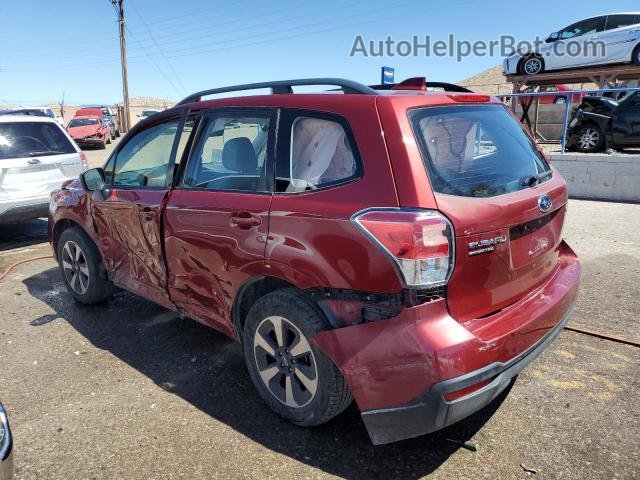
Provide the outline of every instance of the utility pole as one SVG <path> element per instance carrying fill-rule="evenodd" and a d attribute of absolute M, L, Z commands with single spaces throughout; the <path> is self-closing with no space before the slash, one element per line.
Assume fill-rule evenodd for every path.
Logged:
<path fill-rule="evenodd" d="M 65 95 L 65 91 L 63 91 L 61 101 L 60 99 L 59 103 L 60 116 L 63 120 L 64 123 L 64 115 Z"/>
<path fill-rule="evenodd" d="M 123 99 L 124 107 L 124 126 L 127 131 L 130 129 L 130 111 L 129 106 L 128 83 L 126 49 L 126 41 L 125 34 L 126 30 L 123 4 L 125 0 L 111 0 L 118 16 L 120 41 L 122 76 Z"/>

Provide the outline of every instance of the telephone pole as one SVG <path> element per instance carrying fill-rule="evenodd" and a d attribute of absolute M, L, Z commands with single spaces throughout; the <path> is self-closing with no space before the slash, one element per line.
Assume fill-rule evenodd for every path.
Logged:
<path fill-rule="evenodd" d="M 126 39 L 125 34 L 126 30 L 123 4 L 125 0 L 111 0 L 118 17 L 120 41 L 122 76 L 123 99 L 124 107 L 124 124 L 125 130 L 129 130 L 130 126 L 130 111 L 129 106 L 128 83 L 126 49 Z"/>

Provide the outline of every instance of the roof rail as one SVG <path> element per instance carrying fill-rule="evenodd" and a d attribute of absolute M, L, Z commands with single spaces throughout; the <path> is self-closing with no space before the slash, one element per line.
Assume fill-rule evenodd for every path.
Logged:
<path fill-rule="evenodd" d="M 425 88 L 441 88 L 447 92 L 466 93 L 474 93 L 473 91 L 461 86 L 454 84 L 443 82 L 424 82 Z M 402 82 L 398 84 L 393 84 L 371 85 L 370 87 L 376 90 L 391 90 L 393 89 L 398 90 L 402 90 Z M 416 89 L 415 88 L 407 88 L 410 89 Z"/>
<path fill-rule="evenodd" d="M 285 80 L 238 85 L 205 90 L 193 94 L 185 98 L 175 105 L 181 105 L 193 102 L 200 101 L 203 96 L 239 91 L 270 88 L 273 94 L 289 94 L 293 93 L 293 86 L 333 85 L 341 88 L 344 93 L 355 94 L 360 94 L 377 95 L 378 93 L 373 89 L 355 81 L 337 78 L 313 78 L 309 79 L 301 79 Z"/>

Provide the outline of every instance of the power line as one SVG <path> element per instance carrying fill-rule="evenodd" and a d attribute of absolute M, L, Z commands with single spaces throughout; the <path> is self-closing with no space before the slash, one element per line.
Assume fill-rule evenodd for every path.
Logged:
<path fill-rule="evenodd" d="M 175 41 L 167 42 L 165 45 L 179 43 L 192 42 L 206 38 L 222 36 L 230 33 L 239 32 L 247 30 L 253 31 L 261 27 L 267 27 L 277 23 L 281 23 L 308 17 L 308 15 L 299 15 L 274 22 L 265 22 L 245 27 L 223 30 L 201 35 L 192 36 L 188 38 Z M 241 36 L 231 39 L 225 39 L 224 42 L 216 42 L 206 45 L 200 45 L 200 49 L 227 43 L 255 38 L 259 38 L 265 35 L 271 35 L 279 33 L 285 33 L 294 30 L 298 30 L 325 24 L 328 20 L 327 19 L 305 24 L 300 24 L 264 33 L 258 33 L 246 36 Z M 390 10 L 417 3 L 424 3 L 424 0 L 411 0 L 397 4 L 367 11 L 366 13 L 358 12 L 336 20 L 343 21 L 352 18 L 361 18 L 365 15 L 368 15 Z M 191 52 L 199 48 L 192 45 L 186 47 L 170 49 L 164 52 L 166 57 L 166 53 L 174 54 L 180 52 Z M 370 3 L 365 1 L 357 1 L 332 10 L 334 11 L 353 7 L 363 3 Z M 70 60 L 80 58 L 75 56 L 58 57 L 57 60 L 67 59 Z M 132 62 L 144 57 L 134 55 L 129 58 Z M 85 65 L 104 65 L 104 62 L 90 62 Z M 186 56 L 181 54 L 166 58 L 175 58 Z M 130 29 L 127 30 L 133 34 Z M 92 56 L 95 54 L 91 54 L 87 56 Z"/>
<path fill-rule="evenodd" d="M 65 48 L 69 46 L 69 40 L 55 40 L 44 42 L 26 43 L 21 40 L 16 46 L 22 49 L 26 49 L 42 47 L 53 47 L 51 51 L 57 51 L 60 49 L 59 45 L 63 45 Z M 192 17 L 199 13 L 211 11 L 215 9 L 219 9 L 219 5 L 214 8 L 210 8 L 176 16 L 169 17 L 159 20 L 147 22 L 147 25 L 153 25 L 161 23 L 172 22 L 178 19 L 186 17 Z M 104 32 L 91 32 L 92 40 L 83 41 L 83 47 L 89 45 L 102 45 L 105 40 L 96 40 L 96 38 L 110 39 L 113 38 L 113 32 L 102 31 Z M 206 17 L 204 18 L 193 19 L 189 22 L 179 24 L 175 26 L 181 26 L 211 20 Z M 241 3 L 246 4 L 248 0 L 240 0 L 224 5 L 226 7 Z M 137 30 L 136 25 L 128 25 L 131 30 Z M 289 8 L 277 10 L 279 11 L 290 10 L 290 6 Z M 254 15 L 245 18 L 256 18 Z M 261 15 L 264 16 L 268 15 L 268 12 Z M 6 41 L 2 47 L 6 47 Z M 234 22 L 225 22 L 229 24 Z"/>
<path fill-rule="evenodd" d="M 167 56 L 167 58 L 178 58 L 201 55 L 262 44 L 297 38 L 366 25 L 392 19 L 405 17 L 406 13 L 395 15 L 358 22 L 312 31 L 307 31 L 300 33 L 272 38 L 265 38 L 247 43 L 238 44 L 237 41 L 279 33 L 325 24 L 324 21 L 292 28 L 282 29 L 278 31 L 265 34 L 252 35 L 210 44 L 203 46 L 204 50 L 195 50 L 192 48 L 187 49 L 188 53 L 177 54 Z M 92 63 L 60 65 L 56 66 L 54 65 L 49 68 L 68 69 L 74 69 L 80 67 L 105 67 L 114 65 L 114 62 L 92 62 Z M 455 6 L 478 2 L 478 0 L 466 0 L 449 4 L 444 7 L 431 7 L 423 9 L 418 9 L 411 12 L 412 15 L 428 12 L 432 12 L 446 9 Z M 140 57 L 132 57 L 132 63 L 147 63 Z M 21 70 L 48 68 L 46 67 L 39 66 L 31 68 L 26 67 Z M 208 47 L 225 44 L 226 46 L 212 49 Z M 171 50 L 169 53 L 177 53 L 186 49 Z M 395 4 L 392 8 L 398 8 Z"/>
<path fill-rule="evenodd" d="M 164 59 L 167 65 L 181 87 L 185 95 L 189 94 L 184 85 L 160 46 L 140 14 L 135 5 L 132 5 L 134 11 L 142 23 L 145 27 L 149 35 L 154 42 L 158 50 Z M 132 35 L 135 40 L 135 37 L 132 33 Z"/>
<path fill-rule="evenodd" d="M 171 85 L 176 91 L 180 95 L 181 93 L 173 81 L 167 76 L 163 70 L 145 48 L 140 45 L 138 40 L 136 36 L 132 32 L 127 29 L 127 30 L 131 35 L 135 42 L 139 44 L 142 48 L 145 54 L 154 65 L 161 74 Z M 183 90 L 186 91 L 183 86 Z"/>
<path fill-rule="evenodd" d="M 82 48 L 66 51 L 62 56 L 56 55 L 57 60 L 75 59 L 89 57 L 95 57 L 97 52 L 109 50 L 112 48 L 103 41 L 97 41 L 98 47 L 87 47 L 95 42 L 83 42 Z M 155 35 L 155 39 L 172 39 L 160 45 L 171 45 L 178 43 L 191 42 L 194 38 L 189 36 L 194 32 L 205 30 L 211 30 L 211 25 L 206 25 L 208 26 L 160 35 Z M 215 35 L 210 35 L 212 36 L 248 30 L 254 30 L 259 27 L 282 23 L 286 23 L 297 19 L 306 17 L 309 15 L 297 15 L 297 16 L 266 22 L 255 25 L 251 25 L 220 31 Z M 20 54 L 13 57 L 5 55 L 2 57 L 6 61 L 22 61 L 26 60 L 30 61 L 42 58 L 51 58 L 51 52 L 57 53 L 61 50 L 58 47 L 51 50 L 45 49 L 38 49 L 39 53 L 35 55 L 24 55 L 24 48 Z M 271 11 L 257 15 L 246 16 L 225 22 L 225 26 L 244 22 L 248 20 L 253 20 L 257 17 L 262 19 L 284 11 L 290 11 L 290 8 L 278 9 L 280 10 Z M 363 0 L 335 8 L 332 12 L 349 8 L 364 3 L 371 3 L 367 0 Z M 186 23 L 180 24 L 175 26 L 187 25 L 204 20 L 209 20 L 205 18 Z M 143 45 L 152 41 L 141 39 L 139 44 Z M 137 30 L 129 26 L 128 27 L 129 32 L 135 33 Z M 173 40 L 176 37 L 180 37 L 186 35 L 189 37 L 183 39 Z"/>

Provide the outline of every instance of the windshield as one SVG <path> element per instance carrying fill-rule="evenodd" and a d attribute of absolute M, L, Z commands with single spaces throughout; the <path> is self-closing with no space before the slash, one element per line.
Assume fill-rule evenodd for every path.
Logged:
<path fill-rule="evenodd" d="M 35 156 L 75 153 L 75 148 L 57 124 L 41 122 L 16 122 L 14 123 L 0 123 L 0 159 L 19 158 Z"/>
<path fill-rule="evenodd" d="M 99 124 L 98 119 L 90 118 L 74 118 L 69 122 L 68 127 L 69 128 L 78 127 L 83 126 L 94 125 Z"/>
<path fill-rule="evenodd" d="M 520 124 L 500 105 L 462 105 L 458 106 L 420 108 L 408 112 L 435 192 L 468 197 L 490 197 L 524 189 L 540 181 L 548 180 L 549 175 L 536 176 L 551 169 Z"/>

